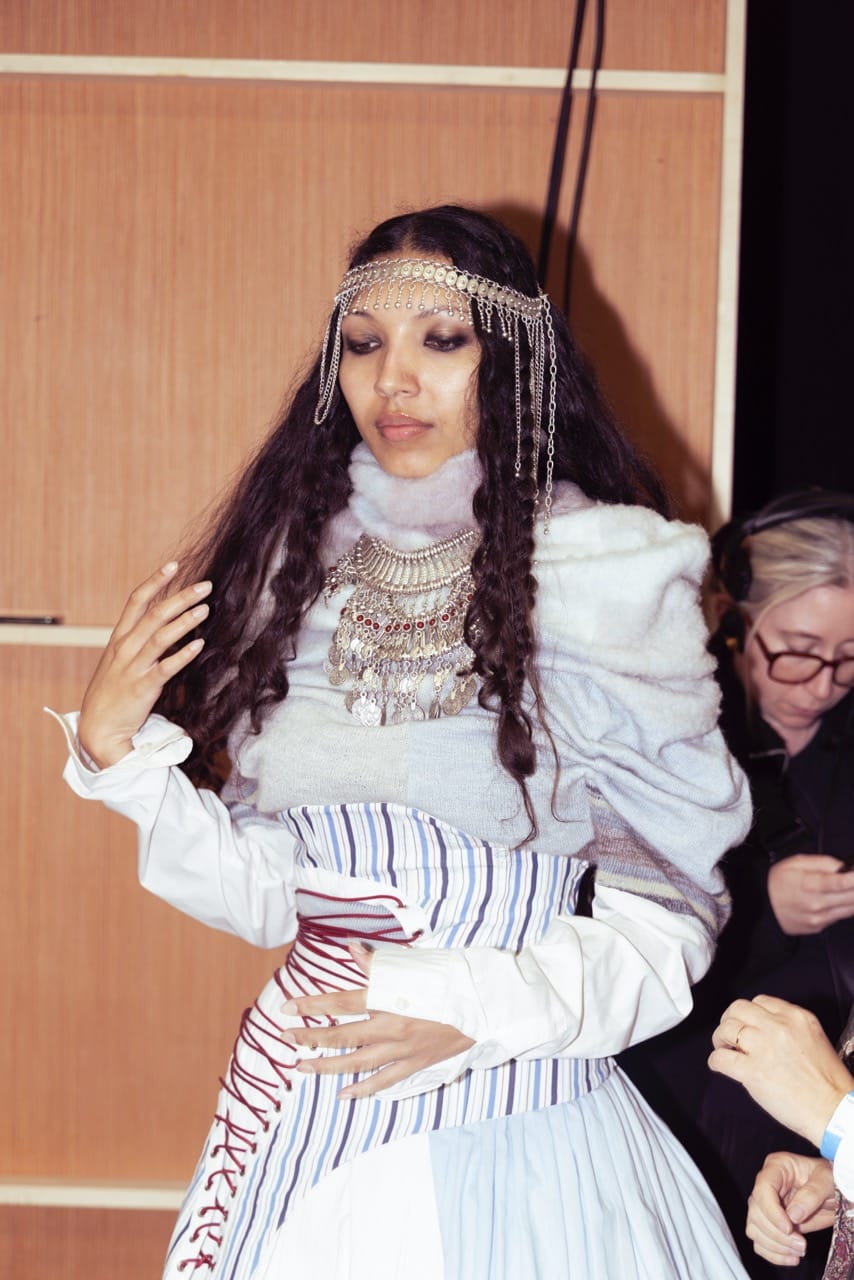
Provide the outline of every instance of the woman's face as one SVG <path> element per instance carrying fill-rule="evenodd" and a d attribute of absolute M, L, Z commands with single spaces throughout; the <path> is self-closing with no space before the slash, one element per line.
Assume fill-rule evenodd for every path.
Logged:
<path fill-rule="evenodd" d="M 423 308 L 401 306 L 375 309 L 369 297 L 343 320 L 339 385 L 361 436 L 384 471 L 407 479 L 430 475 L 449 458 L 474 446 L 477 428 L 476 373 L 480 360 L 480 344 L 473 326 L 457 314 L 451 314 L 440 294 L 433 310 L 429 290 L 425 288 Z"/>
<path fill-rule="evenodd" d="M 758 630 L 770 653 L 788 650 L 817 655 L 828 660 L 854 656 L 854 588 L 816 587 L 771 609 L 762 620 Z M 744 656 L 748 685 L 763 717 L 786 740 L 787 736 L 806 736 L 817 727 L 819 719 L 845 696 L 848 690 L 833 683 L 831 669 L 823 667 L 813 679 L 801 684 L 783 684 L 768 676 L 768 662 L 754 636 L 747 643 Z"/>

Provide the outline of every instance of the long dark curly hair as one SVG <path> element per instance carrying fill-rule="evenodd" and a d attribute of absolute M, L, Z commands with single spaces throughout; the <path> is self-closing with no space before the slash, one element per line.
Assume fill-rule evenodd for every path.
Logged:
<path fill-rule="evenodd" d="M 227 741 L 238 717 L 248 711 L 251 729 L 258 733 L 266 712 L 289 694 L 288 668 L 303 620 L 322 589 L 325 573 L 319 550 L 328 521 L 347 504 L 351 489 L 348 471 L 351 454 L 360 438 L 344 398 L 336 388 L 323 426 L 314 425 L 321 362 L 318 356 L 276 425 L 247 468 L 201 542 L 184 565 L 184 579 L 210 578 L 214 584 L 211 614 L 202 629 L 206 644 L 200 656 L 165 688 L 156 709 L 184 727 L 195 743 L 185 769 L 197 785 L 219 788 L 227 768 Z M 533 724 L 525 705 L 525 688 L 532 690 L 538 718 L 545 724 L 535 663 L 536 643 L 532 620 L 537 584 L 532 569 L 536 507 L 530 403 L 524 403 L 522 479 L 516 477 L 515 375 L 513 345 L 498 332 L 486 332 L 473 308 L 481 355 L 477 376 L 478 431 L 476 445 L 483 475 L 472 504 L 482 538 L 473 562 L 475 589 L 466 624 L 466 637 L 474 653 L 480 704 L 495 713 L 497 752 L 503 766 L 519 786 L 533 832 L 537 826 L 526 784 L 536 766 Z M 669 515 L 667 497 L 655 472 L 627 440 L 609 412 L 592 371 L 574 343 L 562 314 L 552 307 L 557 356 L 554 480 L 573 480 L 589 497 L 611 503 L 643 504 Z M 391 253 L 406 252 L 448 258 L 458 267 L 534 296 L 538 287 L 533 263 L 522 242 L 489 215 L 471 208 L 447 204 L 397 216 L 380 224 L 354 249 L 350 268 Z M 266 583 L 270 593 L 259 634 L 248 633 L 248 624 L 258 610 Z M 540 451 L 538 484 L 542 492 L 545 478 L 545 450 Z M 522 333 L 523 376 L 530 358 Z"/>

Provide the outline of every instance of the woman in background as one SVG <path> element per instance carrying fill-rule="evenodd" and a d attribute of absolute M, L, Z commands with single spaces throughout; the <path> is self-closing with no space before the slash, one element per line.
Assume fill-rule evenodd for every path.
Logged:
<path fill-rule="evenodd" d="M 241 1025 L 211 1130 L 170 1246 L 166 1275 L 208 1273 L 220 1280 L 305 1274 L 356 1279 L 556 1277 L 682 1280 L 701 1264 L 709 1280 L 743 1275 L 719 1214 L 690 1162 L 624 1079 L 609 1055 L 685 1016 L 692 982 L 707 968 L 725 911 L 717 860 L 747 829 L 748 799 L 716 726 L 717 698 L 697 596 L 707 552 L 701 531 L 664 519 L 661 487 L 615 426 L 561 316 L 539 290 L 530 256 L 508 231 L 481 212 L 449 205 L 389 219 L 358 245 L 338 291 L 320 355 L 176 587 L 173 563 L 133 592 L 75 718 L 67 717 L 70 786 L 128 815 L 139 826 L 141 882 L 186 912 L 259 945 L 291 950 Z"/>
<path fill-rule="evenodd" d="M 626 1068 L 694 1156 L 726 1210 L 732 1230 L 739 1234 L 745 1201 L 765 1155 L 792 1140 L 744 1091 L 704 1071 L 709 1040 L 723 1009 L 738 996 L 764 993 L 801 1005 L 815 1013 L 831 1042 L 839 1039 L 854 997 L 854 871 L 848 869 L 854 846 L 854 495 L 806 490 L 780 497 L 753 515 L 724 527 L 712 540 L 719 590 L 715 600 L 720 623 L 712 641 L 723 698 L 721 720 L 724 737 L 749 776 L 756 815 L 748 841 L 728 854 L 724 865 L 734 907 L 709 976 L 697 987 L 693 1014 L 682 1026 L 627 1055 Z M 804 1275 L 821 1274 L 827 1243 L 823 1240 L 803 1266 Z M 772 1274 L 763 1262 L 749 1263 L 756 1277 Z"/>

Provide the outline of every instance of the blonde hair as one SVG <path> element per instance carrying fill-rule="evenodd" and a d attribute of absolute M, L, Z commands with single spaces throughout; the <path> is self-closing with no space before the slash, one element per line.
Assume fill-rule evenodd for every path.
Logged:
<path fill-rule="evenodd" d="M 768 612 L 779 605 L 817 587 L 854 587 L 854 524 L 843 518 L 812 517 L 796 520 L 758 532 L 744 541 L 750 559 L 751 585 L 747 596 L 740 606 L 749 619 L 751 633 L 755 632 Z"/>

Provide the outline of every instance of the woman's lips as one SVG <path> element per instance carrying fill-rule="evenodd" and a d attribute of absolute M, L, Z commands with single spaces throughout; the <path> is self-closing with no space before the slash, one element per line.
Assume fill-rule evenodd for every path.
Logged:
<path fill-rule="evenodd" d="M 820 718 L 829 707 L 824 705 L 817 707 L 804 708 L 798 705 L 794 705 L 790 703 L 787 707 L 789 715 L 796 719 L 807 723 L 811 723 Z"/>
<path fill-rule="evenodd" d="M 384 439 L 391 441 L 407 440 L 416 437 L 430 429 L 430 424 L 406 415 L 394 414 L 384 416 L 377 421 L 376 426 L 379 433 Z"/>

